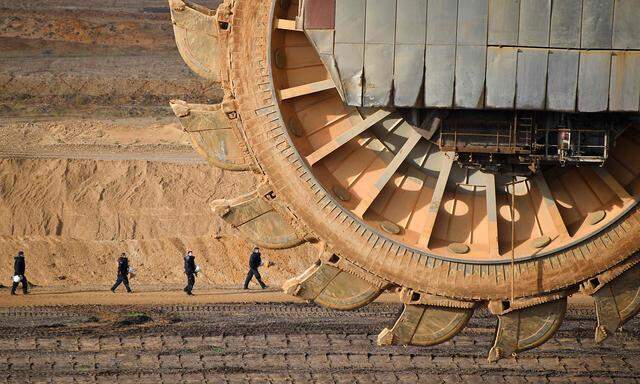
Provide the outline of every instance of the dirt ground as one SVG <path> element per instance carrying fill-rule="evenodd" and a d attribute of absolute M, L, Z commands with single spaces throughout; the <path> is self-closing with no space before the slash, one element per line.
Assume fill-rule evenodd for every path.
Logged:
<path fill-rule="evenodd" d="M 572 306 L 562 327 L 555 338 L 540 348 L 494 364 L 487 363 L 486 355 L 492 343 L 496 318 L 480 310 L 462 333 L 445 344 L 429 348 L 407 347 L 378 347 L 375 343 L 376 335 L 383 327 L 391 325 L 400 307 L 392 303 L 376 303 L 356 312 L 337 312 L 302 303 L 270 303 L 185 305 L 126 306 L 65 306 L 0 309 L 0 382 L 143 383 L 203 382 L 212 383 L 494 383 L 638 383 L 640 375 L 640 322 L 636 319 L 600 347 L 593 343 L 594 313 L 588 308 Z"/>

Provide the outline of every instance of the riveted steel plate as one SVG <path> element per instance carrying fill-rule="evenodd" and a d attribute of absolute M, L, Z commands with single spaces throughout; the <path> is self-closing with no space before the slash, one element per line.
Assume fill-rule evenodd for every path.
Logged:
<path fill-rule="evenodd" d="M 459 2 L 458 9 L 457 45 L 486 45 L 487 39 L 488 7 L 488 0 L 468 0 Z"/>
<path fill-rule="evenodd" d="M 364 43 L 365 29 L 365 18 L 362 16 L 365 15 L 365 10 L 366 0 L 336 0 L 335 19 L 335 38 L 336 44 L 343 43 Z"/>
<path fill-rule="evenodd" d="M 545 49 L 523 49 L 519 50 L 518 54 L 517 73 L 517 84 L 516 107 L 523 109 L 543 109 L 545 104 L 546 90 L 547 63 L 548 51 Z"/>
<path fill-rule="evenodd" d="M 613 33 L 613 48 L 618 49 L 640 49 L 640 0 L 617 0 L 615 3 Z"/>
<path fill-rule="evenodd" d="M 457 107 L 474 108 L 482 108 L 484 104 L 485 64 L 486 62 L 486 46 L 458 46 L 456 54 L 455 89 L 455 104 Z"/>
<path fill-rule="evenodd" d="M 612 55 L 610 94 L 610 110 L 615 111 L 632 111 L 637 112 L 640 108 L 640 52 L 628 52 L 624 53 L 620 52 Z"/>
<path fill-rule="evenodd" d="M 520 0 L 489 0 L 488 44 L 493 45 L 517 45 L 518 41 L 519 20 L 520 10 Z"/>
<path fill-rule="evenodd" d="M 582 4 L 582 0 L 555 0 L 552 5 L 550 39 L 550 46 L 561 48 L 580 48 L 580 43 Z"/>
<path fill-rule="evenodd" d="M 425 53 L 425 73 L 424 102 L 426 106 L 435 107 L 449 107 L 453 105 L 453 90 L 456 56 L 456 45 L 427 45 Z"/>
<path fill-rule="evenodd" d="M 583 0 L 582 26 L 581 43 L 581 48 L 596 49 L 606 49 L 611 48 L 612 34 L 614 0 Z"/>
<path fill-rule="evenodd" d="M 580 56 L 580 65 L 578 81 L 578 110 L 582 112 L 595 112 L 606 111 L 608 106 L 609 84 L 610 75 L 611 53 L 607 51 L 602 52 L 598 51 L 592 51 L 588 52 L 582 52 Z"/>
<path fill-rule="evenodd" d="M 517 49 L 509 47 L 500 48 L 496 47 L 489 47 L 487 54 L 487 73 L 486 86 L 487 90 L 486 101 L 486 106 L 490 108 L 513 108 L 515 99 L 516 79 Z"/>
<path fill-rule="evenodd" d="M 550 50 L 548 58 L 547 107 L 548 110 L 563 111 L 574 111 L 576 107 L 577 84 L 579 65 L 579 52 L 566 50 Z"/>
<path fill-rule="evenodd" d="M 518 43 L 522 46 L 547 47 L 549 42 L 549 33 L 551 9 L 551 0 L 521 0 L 520 7 L 519 30 Z"/>

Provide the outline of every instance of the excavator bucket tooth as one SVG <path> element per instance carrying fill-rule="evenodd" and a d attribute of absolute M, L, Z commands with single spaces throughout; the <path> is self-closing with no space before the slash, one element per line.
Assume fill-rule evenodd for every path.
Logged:
<path fill-rule="evenodd" d="M 384 288 L 376 285 L 351 273 L 342 270 L 336 266 L 324 261 L 318 261 L 301 275 L 285 282 L 282 289 L 287 293 L 302 299 L 312 301 L 325 307 L 340 310 L 353 310 L 364 306 L 372 302 L 383 292 Z"/>
<path fill-rule="evenodd" d="M 192 145 L 201 156 L 205 158 L 214 166 L 231 171 L 256 170 L 255 164 L 249 154 L 243 138 L 237 126 L 237 119 L 231 119 L 220 104 L 211 105 L 203 104 L 189 104 L 181 100 L 172 100 L 170 104 L 181 123 L 184 130 L 190 134 Z"/>
<path fill-rule="evenodd" d="M 181 0 L 169 0 L 169 4 L 177 47 L 183 59 L 192 70 L 200 76 L 213 81 L 220 81 L 218 58 L 219 53 L 218 34 L 219 25 L 214 11 L 202 6 Z"/>
<path fill-rule="evenodd" d="M 635 264 L 634 266 L 609 282 L 604 284 L 592 294 L 595 300 L 597 319 L 598 322 L 595 334 L 595 339 L 596 343 L 602 343 L 609 335 L 617 330 L 627 321 L 640 312 L 640 264 Z"/>
<path fill-rule="evenodd" d="M 503 310 L 498 315 L 498 325 L 494 345 L 490 351 L 488 358 L 489 362 L 495 362 L 502 358 L 514 355 L 519 352 L 534 348 L 541 345 L 553 336 L 563 321 L 567 305 L 567 297 L 561 297 L 551 301 L 547 301 L 540 304 L 519 308 Z M 490 303 L 489 308 L 496 315 L 495 306 Z"/>
<path fill-rule="evenodd" d="M 474 312 L 474 308 L 452 308 L 421 304 L 405 304 L 404 309 L 392 329 L 386 328 L 379 334 L 377 339 L 378 345 L 408 345 L 429 346 L 439 344 L 445 342 L 453 337 L 461 331 L 468 323 Z"/>
<path fill-rule="evenodd" d="M 271 200 L 275 199 L 275 194 L 263 184 L 254 191 L 234 199 L 228 200 L 216 200 L 211 203 L 213 211 L 232 227 L 237 229 L 246 239 L 261 247 L 272 249 L 283 249 L 295 247 L 304 241 L 304 237 L 297 233 L 290 221 L 275 209 Z"/>

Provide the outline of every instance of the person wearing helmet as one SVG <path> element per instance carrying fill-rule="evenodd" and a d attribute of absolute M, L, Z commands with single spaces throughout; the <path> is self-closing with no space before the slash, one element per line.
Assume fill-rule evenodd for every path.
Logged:
<path fill-rule="evenodd" d="M 128 258 L 127 258 L 125 253 L 123 252 L 120 256 L 118 260 L 117 278 L 115 283 L 110 290 L 115 293 L 115 291 L 120 284 L 123 283 L 128 293 L 132 293 L 129 283 L 129 274 L 131 271 L 129 264 Z"/>
<path fill-rule="evenodd" d="M 188 251 L 186 256 L 184 258 L 184 270 L 187 277 L 187 284 L 184 290 L 188 295 L 192 295 L 192 291 L 195 284 L 195 279 L 200 268 L 195 264 L 195 257 L 192 251 Z"/>
<path fill-rule="evenodd" d="M 258 268 L 263 265 L 259 248 L 255 246 L 249 258 L 249 271 L 245 280 L 244 285 L 244 289 L 248 289 L 248 286 L 251 280 L 254 276 L 262 289 L 268 288 L 267 287 L 262 280 Z"/>
<path fill-rule="evenodd" d="M 25 275 L 26 266 L 25 259 L 23 251 L 19 251 L 17 256 L 15 256 L 14 261 L 14 274 L 12 287 L 11 291 L 11 295 L 15 295 L 18 285 L 22 283 L 23 294 L 28 294 L 28 283 L 27 279 Z"/>

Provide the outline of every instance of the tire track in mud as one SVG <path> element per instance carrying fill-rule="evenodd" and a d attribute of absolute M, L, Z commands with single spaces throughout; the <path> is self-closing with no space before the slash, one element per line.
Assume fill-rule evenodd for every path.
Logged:
<path fill-rule="evenodd" d="M 378 347 L 375 343 L 377 331 L 393 323 L 400 305 L 376 303 L 355 312 L 338 312 L 307 304 L 274 303 L 270 304 L 244 304 L 99 307 L 95 306 L 73 306 L 16 308 L 0 310 L 0 382 L 50 381 L 57 382 L 134 382 L 167 383 L 174 382 L 247 383 L 337 382 L 360 383 L 421 382 L 472 382 L 476 383 L 537 382 L 638 383 L 640 376 L 640 321 L 634 320 L 601 347 L 593 342 L 594 310 L 584 308 L 570 308 L 565 322 L 555 338 L 540 348 L 494 364 L 486 362 L 486 355 L 492 343 L 496 320 L 487 311 L 479 310 L 465 330 L 451 341 L 437 347 Z M 122 326 L 122 318 L 145 316 L 152 320 Z"/>

